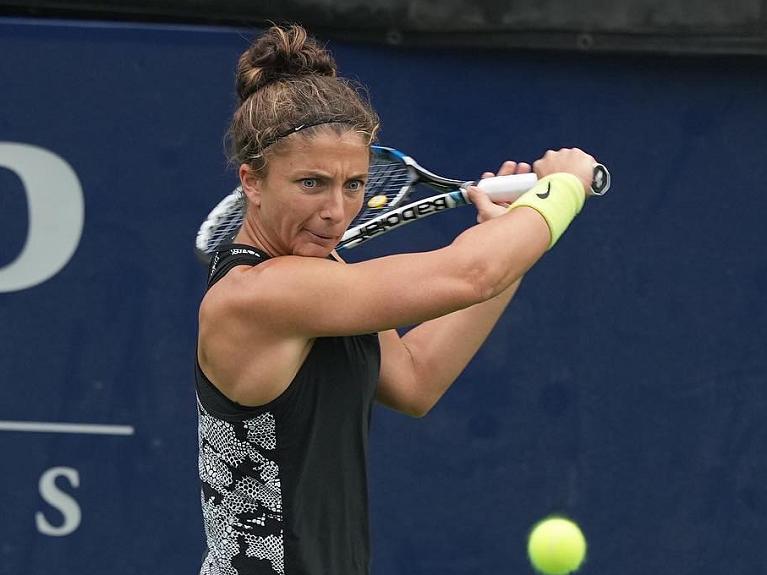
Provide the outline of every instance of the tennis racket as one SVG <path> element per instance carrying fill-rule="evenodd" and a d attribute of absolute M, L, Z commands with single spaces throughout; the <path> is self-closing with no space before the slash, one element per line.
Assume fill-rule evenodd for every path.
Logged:
<path fill-rule="evenodd" d="M 492 200 L 498 202 L 512 202 L 536 184 L 537 176 L 533 173 L 491 177 L 476 182 L 451 179 L 437 175 L 420 166 L 413 158 L 393 148 L 375 145 L 371 149 L 371 160 L 369 174 L 362 208 L 336 247 L 350 249 L 390 231 L 428 216 L 450 209 L 471 204 L 465 189 L 474 184 L 487 193 Z M 196 240 L 196 252 L 203 261 L 208 261 L 213 253 L 233 240 L 243 221 L 247 199 L 239 186 L 216 205 L 199 228 Z M 590 194 L 597 196 L 605 195 L 610 185 L 610 174 L 602 164 L 596 164 L 594 170 L 594 176 Z M 416 184 L 424 184 L 439 193 L 408 203 Z"/>

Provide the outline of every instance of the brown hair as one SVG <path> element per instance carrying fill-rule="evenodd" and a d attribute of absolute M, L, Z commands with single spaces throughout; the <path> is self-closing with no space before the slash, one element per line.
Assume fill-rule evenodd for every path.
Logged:
<path fill-rule="evenodd" d="M 350 130 L 364 134 L 370 143 L 374 140 L 379 124 L 378 116 L 362 93 L 359 86 L 336 75 L 336 65 L 331 55 L 299 26 L 281 27 L 273 26 L 257 39 L 239 59 L 236 84 L 240 104 L 232 119 L 228 133 L 230 161 L 237 164 L 247 163 L 257 171 L 263 170 L 266 163 L 264 153 L 267 148 L 273 151 L 283 137 L 299 131 L 303 134 L 310 135 L 319 129 L 330 128 L 340 134 Z"/>

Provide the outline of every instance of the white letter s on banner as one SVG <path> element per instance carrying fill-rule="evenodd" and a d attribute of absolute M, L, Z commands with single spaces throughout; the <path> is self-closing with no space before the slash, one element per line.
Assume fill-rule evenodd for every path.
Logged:
<path fill-rule="evenodd" d="M 51 278 L 67 264 L 76 250 L 82 233 L 84 218 L 84 199 L 80 181 L 71 166 L 61 157 L 40 147 L 10 142 L 0 142 L 0 168 L 6 168 L 16 173 L 24 185 L 28 206 L 29 230 L 24 246 L 15 260 L 0 269 L 0 293 L 18 291 L 35 286 Z"/>
<path fill-rule="evenodd" d="M 71 485 L 75 488 L 79 487 L 79 475 L 76 469 L 65 467 L 54 467 L 46 471 L 41 477 L 39 483 L 39 491 L 42 498 L 63 515 L 65 521 L 59 526 L 54 526 L 50 524 L 42 512 L 36 512 L 35 519 L 37 528 L 40 533 L 51 536 L 63 536 L 71 534 L 79 527 L 81 520 L 81 510 L 76 500 L 58 488 L 55 483 L 56 478 L 62 476 L 68 479 Z"/>

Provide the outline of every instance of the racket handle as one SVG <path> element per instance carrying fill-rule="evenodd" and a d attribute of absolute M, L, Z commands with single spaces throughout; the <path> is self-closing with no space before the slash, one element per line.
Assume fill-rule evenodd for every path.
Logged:
<path fill-rule="evenodd" d="M 475 185 L 482 190 L 486 192 L 492 201 L 512 202 L 536 184 L 537 176 L 532 173 L 490 177 L 481 180 Z M 600 196 L 605 194 L 610 186 L 610 173 L 603 164 L 595 164 L 593 178 L 590 195 Z"/>
<path fill-rule="evenodd" d="M 534 187 L 537 181 L 537 176 L 533 173 L 526 173 L 491 177 L 483 179 L 476 184 L 478 188 L 487 193 L 491 200 L 502 202 L 512 202 L 525 192 Z"/>

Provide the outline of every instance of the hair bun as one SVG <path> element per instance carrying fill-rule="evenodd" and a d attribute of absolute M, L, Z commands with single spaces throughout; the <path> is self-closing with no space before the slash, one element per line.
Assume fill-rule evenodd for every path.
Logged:
<path fill-rule="evenodd" d="M 238 65 L 236 88 L 241 102 L 247 100 L 254 92 L 275 81 L 313 75 L 332 77 L 336 75 L 336 65 L 331 55 L 312 38 L 308 36 L 304 28 L 295 25 L 285 28 L 274 26 L 270 28 L 254 42 L 248 50 L 241 55 Z"/>

